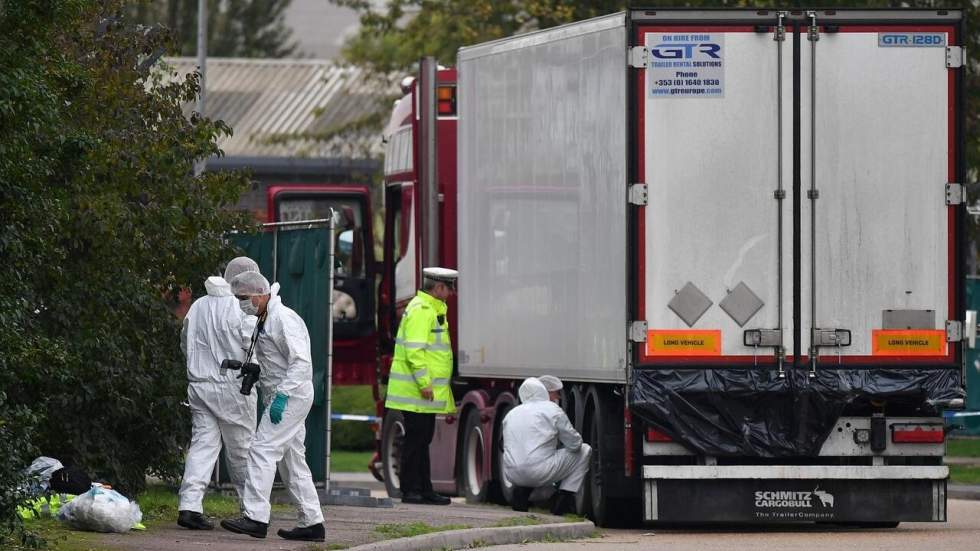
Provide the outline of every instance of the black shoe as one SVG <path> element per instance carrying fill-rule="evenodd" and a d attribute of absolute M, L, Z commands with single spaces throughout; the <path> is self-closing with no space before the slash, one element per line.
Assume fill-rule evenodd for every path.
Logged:
<path fill-rule="evenodd" d="M 419 493 L 413 492 L 403 494 L 402 499 L 401 498 L 402 503 L 415 504 L 423 504 L 427 503 L 424 497 Z"/>
<path fill-rule="evenodd" d="M 213 530 L 214 526 L 206 519 L 202 513 L 186 510 L 181 510 L 178 515 L 177 524 L 182 527 L 192 530 Z"/>
<path fill-rule="evenodd" d="M 551 515 L 561 516 L 565 514 L 576 512 L 576 506 L 575 501 L 576 493 L 565 490 L 560 490 L 557 495 L 551 510 Z"/>
<path fill-rule="evenodd" d="M 222 520 L 220 524 L 225 529 L 234 533 L 245 534 L 255 538 L 265 538 L 267 533 L 268 524 L 255 521 L 244 516 L 240 518 L 232 520 Z"/>
<path fill-rule="evenodd" d="M 513 511 L 523 512 L 527 512 L 529 507 L 529 498 L 533 488 L 514 486 L 511 501 Z"/>
<path fill-rule="evenodd" d="M 325 541 L 325 530 L 322 522 L 314 525 L 306 527 L 299 527 L 289 530 L 279 529 L 277 533 L 282 538 L 289 540 L 295 540 L 321 542 Z"/>
<path fill-rule="evenodd" d="M 433 491 L 422 493 L 422 497 L 425 503 L 429 504 L 440 505 L 448 505 L 452 502 L 450 498 L 437 493 Z"/>

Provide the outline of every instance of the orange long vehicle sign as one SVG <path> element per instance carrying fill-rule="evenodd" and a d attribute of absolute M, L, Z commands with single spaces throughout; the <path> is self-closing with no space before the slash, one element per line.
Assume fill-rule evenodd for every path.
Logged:
<path fill-rule="evenodd" d="M 946 356 L 946 332 L 942 330 L 872 330 L 872 354 L 880 356 Z"/>
<path fill-rule="evenodd" d="M 655 329 L 648 331 L 647 342 L 647 356 L 716 356 L 721 354 L 721 330 L 667 330 Z"/>

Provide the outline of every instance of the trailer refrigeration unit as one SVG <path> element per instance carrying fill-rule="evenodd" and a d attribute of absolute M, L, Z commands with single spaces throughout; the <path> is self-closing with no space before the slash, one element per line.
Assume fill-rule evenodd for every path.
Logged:
<path fill-rule="evenodd" d="M 381 317 L 396 325 L 395 261 L 409 259 L 401 272 L 416 280 L 423 261 L 458 267 L 456 414 L 440 417 L 431 452 L 437 490 L 456 490 L 472 499 L 507 499 L 511 490 L 500 469 L 500 420 L 515 403 L 516 386 L 527 376 L 555 374 L 567 382 L 562 404 L 594 451 L 588 481 L 579 495 L 579 509 L 604 526 L 632 517 L 665 522 L 828 522 L 891 526 L 903 521 L 946 521 L 943 409 L 962 407 L 962 343 L 965 334 L 962 285 L 964 194 L 961 12 L 954 10 L 635 10 L 460 49 L 455 70 L 419 81 L 388 132 L 412 137 L 410 176 L 389 183 L 389 193 L 415 189 L 414 209 L 388 212 L 400 216 L 398 229 L 389 227 Z M 390 490 L 397 491 L 398 412 L 388 412 L 380 443 Z M 440 166 L 435 185 L 425 192 L 426 162 Z M 442 117 L 433 103 L 451 98 L 452 116 Z"/>

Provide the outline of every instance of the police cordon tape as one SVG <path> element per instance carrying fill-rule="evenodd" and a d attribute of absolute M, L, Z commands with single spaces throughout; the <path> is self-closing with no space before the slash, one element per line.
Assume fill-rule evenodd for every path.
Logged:
<path fill-rule="evenodd" d="M 980 411 L 958 412 L 952 412 L 948 411 L 944 413 L 944 417 L 948 418 L 967 417 L 980 416 Z"/>
<path fill-rule="evenodd" d="M 335 413 L 331 415 L 331 419 L 337 421 L 351 421 L 372 422 L 376 422 L 380 421 L 380 418 L 376 416 L 365 415 L 349 414 L 339 414 Z"/>

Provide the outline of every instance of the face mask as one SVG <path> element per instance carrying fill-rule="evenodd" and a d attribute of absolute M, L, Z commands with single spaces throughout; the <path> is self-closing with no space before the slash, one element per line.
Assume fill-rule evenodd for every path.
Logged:
<path fill-rule="evenodd" d="M 258 307 L 252 303 L 251 298 L 239 300 L 240 308 L 246 315 L 250 315 L 255 316 L 258 314 Z"/>

